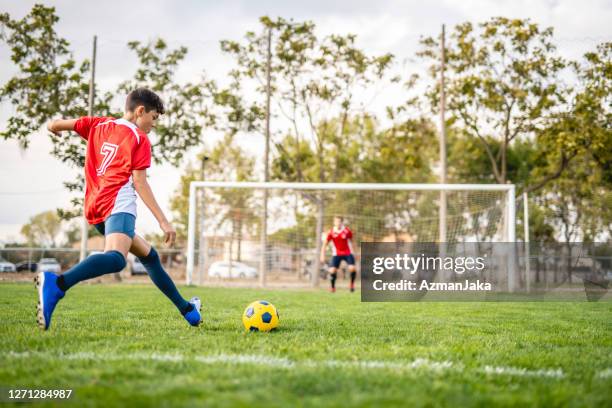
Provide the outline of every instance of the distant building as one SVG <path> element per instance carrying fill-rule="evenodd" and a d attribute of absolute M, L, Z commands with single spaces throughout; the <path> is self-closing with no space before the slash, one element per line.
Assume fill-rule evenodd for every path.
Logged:
<path fill-rule="evenodd" d="M 92 237 L 87 240 L 87 247 L 88 251 L 103 251 L 104 249 L 105 244 L 105 240 L 104 236 L 100 235 L 99 235 Z M 80 241 L 73 244 L 72 244 L 71 248 L 76 249 L 80 249 L 81 245 Z"/>

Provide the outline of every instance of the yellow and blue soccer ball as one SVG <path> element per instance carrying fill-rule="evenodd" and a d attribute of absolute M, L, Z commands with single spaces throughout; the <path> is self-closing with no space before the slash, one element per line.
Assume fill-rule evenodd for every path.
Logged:
<path fill-rule="evenodd" d="M 248 305 L 245 310 L 242 316 L 242 320 L 245 328 L 248 331 L 260 331 L 267 332 L 276 329 L 279 324 L 279 317 L 277 309 L 270 302 L 263 300 L 258 300 Z"/>

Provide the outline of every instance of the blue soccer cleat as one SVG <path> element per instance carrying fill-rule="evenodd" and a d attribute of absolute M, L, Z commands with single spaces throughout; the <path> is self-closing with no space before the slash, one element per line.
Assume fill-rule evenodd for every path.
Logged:
<path fill-rule="evenodd" d="M 194 306 L 193 310 L 192 310 L 184 315 L 185 318 L 191 326 L 198 326 L 202 322 L 201 313 L 200 314 L 201 308 L 201 300 L 197 297 L 192 297 L 189 302 Z"/>
<path fill-rule="evenodd" d="M 52 314 L 59 300 L 63 298 L 65 294 L 57 285 L 56 280 L 57 282 L 58 275 L 50 272 L 39 272 L 34 280 L 38 291 L 39 301 L 37 307 L 37 320 L 39 327 L 45 330 L 49 329 Z"/>

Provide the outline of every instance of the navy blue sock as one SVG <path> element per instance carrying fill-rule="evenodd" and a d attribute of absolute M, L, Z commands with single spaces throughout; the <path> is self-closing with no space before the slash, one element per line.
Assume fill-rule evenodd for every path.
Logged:
<path fill-rule="evenodd" d="M 123 255 L 118 251 L 113 250 L 100 254 L 91 255 L 58 278 L 57 283 L 58 287 L 64 292 L 79 282 L 85 280 L 97 277 L 106 274 L 120 272 L 126 265 L 126 261 Z"/>
<path fill-rule="evenodd" d="M 156 286 L 170 299 L 183 315 L 187 313 L 193 309 L 193 306 L 180 295 L 173 281 L 163 268 L 158 253 L 152 246 L 149 254 L 145 257 L 139 257 L 140 261 L 146 269 L 151 279 Z"/>

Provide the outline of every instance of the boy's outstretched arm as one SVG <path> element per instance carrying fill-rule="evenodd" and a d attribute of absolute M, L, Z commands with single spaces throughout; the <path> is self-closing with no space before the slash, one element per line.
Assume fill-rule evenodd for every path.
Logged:
<path fill-rule="evenodd" d="M 55 119 L 47 123 L 47 129 L 51 132 L 59 136 L 60 132 L 65 131 L 72 131 L 74 130 L 77 119 Z"/>
<path fill-rule="evenodd" d="M 171 246 L 174 242 L 176 237 L 176 232 L 175 230 L 165 216 L 158 204 L 146 177 L 146 170 L 133 170 L 132 177 L 135 189 L 139 196 L 155 217 L 164 233 L 165 237 L 165 243 Z"/>

